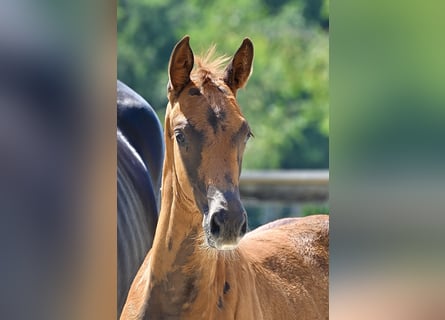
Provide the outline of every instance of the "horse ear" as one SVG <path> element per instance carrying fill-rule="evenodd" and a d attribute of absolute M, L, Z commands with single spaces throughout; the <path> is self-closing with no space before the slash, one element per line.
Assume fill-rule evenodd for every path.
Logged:
<path fill-rule="evenodd" d="M 169 63 L 169 81 L 168 90 L 178 94 L 190 80 L 190 73 L 193 67 L 194 63 L 194 56 L 189 44 L 190 36 L 186 36 L 178 42 L 172 52 Z"/>
<path fill-rule="evenodd" d="M 245 38 L 242 43 L 240 47 L 235 54 L 232 60 L 226 68 L 225 71 L 224 80 L 234 93 L 235 94 L 238 89 L 244 87 L 248 80 L 250 76 L 252 69 L 252 64 L 254 52 L 253 44 L 249 38 Z"/>

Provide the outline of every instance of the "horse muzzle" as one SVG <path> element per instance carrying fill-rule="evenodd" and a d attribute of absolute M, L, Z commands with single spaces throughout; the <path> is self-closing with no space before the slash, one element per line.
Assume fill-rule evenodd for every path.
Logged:
<path fill-rule="evenodd" d="M 209 209 L 208 213 L 204 218 L 203 224 L 206 236 L 207 245 L 219 250 L 232 250 L 236 248 L 241 239 L 247 231 L 247 214 L 240 200 L 238 189 L 222 192 L 214 187 L 209 187 L 207 194 Z"/>

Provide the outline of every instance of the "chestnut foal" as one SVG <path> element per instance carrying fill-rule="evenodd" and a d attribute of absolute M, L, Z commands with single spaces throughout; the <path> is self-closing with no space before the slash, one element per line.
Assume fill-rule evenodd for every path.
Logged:
<path fill-rule="evenodd" d="M 236 100 L 236 91 L 245 85 L 251 73 L 253 54 L 253 43 L 246 38 L 225 70 L 220 66 L 228 60 L 223 57 L 210 62 L 211 51 L 205 58 L 194 57 L 187 35 L 175 47 L 170 58 L 169 69 L 168 103 L 165 121 L 165 136 L 166 152 L 163 171 L 161 211 L 153 245 L 132 284 L 121 319 L 274 319 L 328 319 L 328 267 L 329 227 L 328 216 L 323 215 L 278 220 L 247 233 L 247 216 L 239 195 L 239 177 L 245 144 L 252 134 Z"/>

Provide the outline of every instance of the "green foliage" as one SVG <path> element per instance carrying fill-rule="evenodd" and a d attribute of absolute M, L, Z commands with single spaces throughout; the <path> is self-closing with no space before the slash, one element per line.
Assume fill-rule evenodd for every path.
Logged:
<path fill-rule="evenodd" d="M 319 203 L 311 203 L 301 204 L 297 203 L 275 202 L 276 203 L 258 201 L 253 203 L 246 203 L 245 208 L 248 214 L 248 218 L 249 228 L 252 230 L 260 226 L 277 219 L 291 217 L 302 217 L 317 214 L 329 214 L 329 208 L 327 204 Z"/>
<path fill-rule="evenodd" d="M 195 54 L 205 51 L 212 43 L 218 44 L 218 52 L 232 55 L 245 37 L 251 38 L 255 46 L 254 71 L 246 89 L 239 92 L 239 102 L 256 138 L 249 142 L 244 160 L 244 168 L 328 168 L 329 107 L 328 78 L 329 51 L 328 46 L 329 0 L 242 0 L 230 4 L 222 0 L 211 1 L 197 0 L 184 1 L 174 0 L 120 0 L 118 6 L 118 77 L 144 96 L 162 117 L 167 103 L 166 92 L 168 59 L 174 44 L 187 33 L 191 36 L 191 44 Z"/>
<path fill-rule="evenodd" d="M 324 205 L 310 204 L 306 204 L 308 205 L 303 205 L 301 212 L 302 211 L 301 217 L 302 216 L 306 216 L 318 214 L 328 214 L 329 216 L 329 207 Z"/>

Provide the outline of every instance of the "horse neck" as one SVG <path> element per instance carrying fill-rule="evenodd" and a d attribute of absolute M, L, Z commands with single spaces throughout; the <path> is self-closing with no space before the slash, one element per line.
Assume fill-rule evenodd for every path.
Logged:
<path fill-rule="evenodd" d="M 170 270 L 175 268 L 180 264 L 184 262 L 182 258 L 185 254 L 189 255 L 193 252 L 199 251 L 196 245 L 202 235 L 198 209 L 184 197 L 178 189 L 174 173 L 165 175 L 162 190 L 162 198 L 161 209 L 155 237 L 151 251 L 151 257 L 153 269 L 153 274 L 160 278 L 164 277 Z"/>
<path fill-rule="evenodd" d="M 164 161 L 162 185 L 162 196 L 161 209 L 155 236 L 150 254 L 149 272 L 151 284 L 172 281 L 171 277 L 174 277 L 175 284 L 182 283 L 186 286 L 192 286 L 190 282 L 190 273 L 179 271 L 189 269 L 202 270 L 202 274 L 210 274 L 215 273 L 210 269 L 214 268 L 215 262 L 212 264 L 210 260 L 206 259 L 208 255 L 200 247 L 203 242 L 202 215 L 191 196 L 187 194 L 181 189 L 173 164 L 173 148 L 166 134 L 166 153 Z M 171 294 L 173 293 L 160 292 L 161 287 L 153 286 L 153 294 Z"/>
<path fill-rule="evenodd" d="M 172 107 L 171 102 L 167 106 L 164 130 L 165 154 L 162 176 L 161 203 L 161 208 L 152 248 L 150 252 L 151 256 L 151 263 L 154 275 L 159 278 L 164 277 L 166 273 L 178 263 L 177 257 L 180 256 L 182 243 L 193 237 L 197 237 L 200 227 L 200 213 L 191 197 L 184 193 L 179 184 L 174 164 L 174 153 L 172 140 L 170 136 L 171 132 L 170 123 L 170 114 Z"/>

